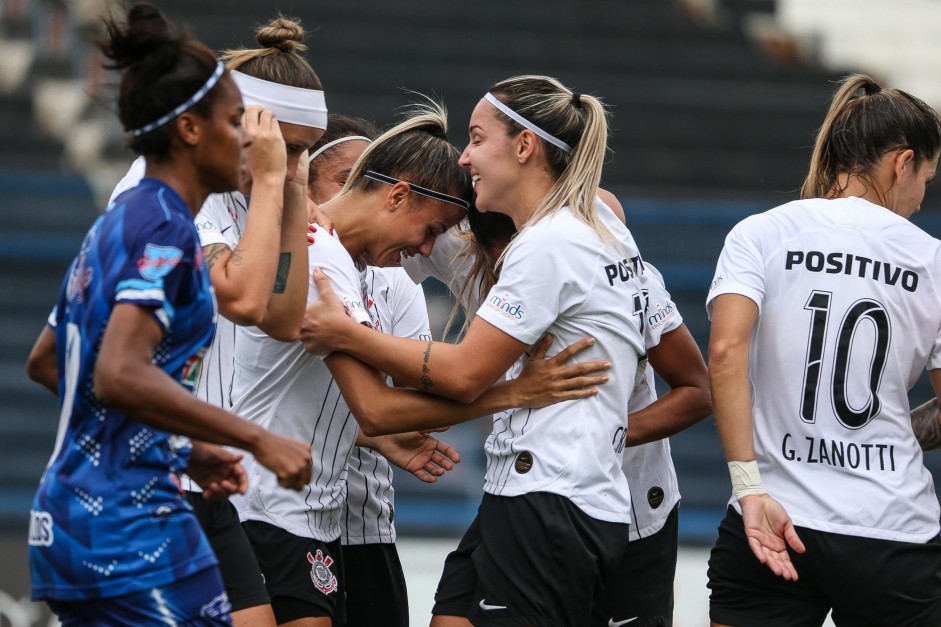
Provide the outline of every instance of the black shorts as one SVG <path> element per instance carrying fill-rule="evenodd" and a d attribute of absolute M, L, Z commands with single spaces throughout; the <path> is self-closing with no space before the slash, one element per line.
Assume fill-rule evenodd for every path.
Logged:
<path fill-rule="evenodd" d="M 206 500 L 200 492 L 187 492 L 186 497 L 215 554 L 219 564 L 219 569 L 233 612 L 270 603 L 261 571 L 250 543 L 239 521 L 238 515 L 233 505 L 227 500 Z"/>
<path fill-rule="evenodd" d="M 342 546 L 343 568 L 346 575 L 346 627 L 373 627 L 380 625 L 387 627 L 409 627 L 408 601 L 405 578 L 395 544 L 376 544 Z"/>
<path fill-rule="evenodd" d="M 631 541 L 611 576 L 605 582 L 605 587 L 592 610 L 591 627 L 606 627 L 623 624 L 632 627 L 668 627 L 673 624 L 674 600 L 674 583 L 678 552 L 678 503 L 669 514 L 662 529 L 651 536 Z"/>
<path fill-rule="evenodd" d="M 710 617 L 714 622 L 739 627 L 765 627 L 771 625 L 785 625 L 789 627 L 820 627 L 831 608 L 833 622 L 841 627 L 917 627 L 941 625 L 941 541 L 937 538 L 925 544 L 890 541 L 823 532 L 801 527 L 796 529 L 807 551 L 801 555 L 787 549 L 799 578 L 795 583 L 777 577 L 755 557 L 747 543 L 741 516 L 730 507 L 719 528 L 719 536 L 709 558 Z"/>
<path fill-rule="evenodd" d="M 255 552 L 264 575 L 273 610 L 278 624 L 309 617 L 330 617 L 334 625 L 343 625 L 345 621 L 345 599 L 344 570 L 339 539 L 329 542 L 324 542 L 309 538 L 296 536 L 272 524 L 250 520 L 242 523 Z"/>
<path fill-rule="evenodd" d="M 502 497 L 485 494 L 476 518 L 465 535 L 456 551 L 449 555 L 436 593 L 433 614 L 467 617 L 474 625 L 499 625 L 505 627 L 565 627 L 588 624 L 592 604 L 602 588 L 604 581 L 620 558 L 628 542 L 628 525 L 596 520 L 581 511 L 567 498 L 555 494 L 538 492 L 515 497 Z"/>

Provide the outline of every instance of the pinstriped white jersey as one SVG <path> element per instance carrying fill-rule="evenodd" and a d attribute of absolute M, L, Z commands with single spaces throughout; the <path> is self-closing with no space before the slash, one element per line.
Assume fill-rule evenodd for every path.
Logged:
<path fill-rule="evenodd" d="M 395 542 L 393 472 L 388 461 L 372 449 L 354 446 L 347 470 L 347 495 L 340 521 L 342 530 L 341 540 L 344 546 Z M 413 283 L 401 268 L 381 268 L 369 267 L 362 275 L 367 307 L 372 318 L 374 328 L 381 332 L 413 339 L 431 339 L 426 303 L 422 289 Z"/>
<path fill-rule="evenodd" d="M 752 336 L 749 368 L 753 391 L 754 441 L 761 476 L 771 496 L 780 501 L 797 525 L 828 532 L 908 542 L 924 542 L 938 535 L 941 510 L 911 424 L 908 392 L 926 368 L 941 368 L 941 243 L 902 217 L 860 198 L 798 200 L 746 219 L 731 230 L 721 254 L 707 304 L 722 294 L 740 294 L 757 303 L 760 314 Z"/>
<path fill-rule="evenodd" d="M 216 406 L 228 409 L 232 406 L 232 384 L 234 376 L 234 346 L 237 326 L 221 314 L 217 318 L 217 324 L 215 334 L 206 352 L 195 393 L 198 398 Z M 202 248 L 219 243 L 225 244 L 230 250 L 234 250 L 240 240 L 246 224 L 248 207 L 246 198 L 238 192 L 209 195 L 194 220 Z M 124 191 L 137 185 L 144 176 L 146 164 L 144 157 L 138 157 L 112 193 L 112 200 Z M 198 492 L 202 489 L 185 474 L 182 479 L 185 490 Z"/>
<path fill-rule="evenodd" d="M 347 463 L 356 437 L 357 423 L 342 398 L 337 385 L 322 358 L 308 353 L 300 342 L 280 342 L 269 337 L 254 327 L 237 327 L 233 412 L 275 433 L 312 444 L 313 474 L 311 482 L 299 492 L 278 487 L 276 476 L 247 455 L 243 463 L 250 480 L 249 493 L 231 498 L 242 520 L 255 520 L 273 524 L 295 535 L 325 541 L 335 541 L 340 535 L 340 515 L 343 505 Z M 351 317 L 357 322 L 371 324 L 361 286 L 360 273 L 337 236 L 323 233 L 308 250 L 310 270 L 321 267 L 329 278 L 333 289 Z M 311 278 L 307 302 L 317 301 L 318 292 Z"/>

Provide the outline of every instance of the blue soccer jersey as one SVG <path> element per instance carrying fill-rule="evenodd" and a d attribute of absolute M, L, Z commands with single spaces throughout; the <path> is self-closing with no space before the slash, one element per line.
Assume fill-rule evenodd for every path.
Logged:
<path fill-rule="evenodd" d="M 56 446 L 32 504 L 29 538 L 33 598 L 66 601 L 121 596 L 193 575 L 215 564 L 215 558 L 173 475 L 186 469 L 191 447 L 188 439 L 146 426 L 99 402 L 94 391 L 94 374 L 98 351 L 108 320 L 117 304 L 133 304 L 148 310 L 163 330 L 163 337 L 154 354 L 153 363 L 190 390 L 195 389 L 201 358 L 215 330 L 215 302 L 190 211 L 176 192 L 160 181 L 147 179 L 117 198 L 90 229 L 64 281 L 51 322 L 55 328 L 61 414 Z"/>

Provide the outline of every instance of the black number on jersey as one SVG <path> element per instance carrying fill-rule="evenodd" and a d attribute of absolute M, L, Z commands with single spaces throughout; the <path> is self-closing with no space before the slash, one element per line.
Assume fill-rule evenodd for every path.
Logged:
<path fill-rule="evenodd" d="M 633 305 L 634 309 L 633 314 L 638 317 L 641 340 L 646 346 L 646 323 L 647 311 L 649 304 L 649 289 L 642 289 L 641 293 L 635 293 L 633 296 Z M 642 358 L 646 357 L 646 349 L 641 357 Z"/>
<path fill-rule="evenodd" d="M 891 333 L 888 314 L 882 303 L 869 299 L 862 299 L 852 305 L 843 318 L 836 341 L 831 393 L 834 412 L 841 424 L 850 429 L 857 429 L 865 425 L 881 411 L 881 402 L 878 395 L 878 390 L 886 364 Z M 814 290 L 803 308 L 812 312 L 803 385 L 801 408 L 801 419 L 807 423 L 815 423 L 819 386 L 827 337 L 827 326 L 833 293 Z M 846 396 L 850 354 L 854 343 L 854 337 L 859 325 L 862 321 L 869 321 L 873 326 L 875 334 L 875 343 L 868 373 L 869 398 L 862 408 L 856 409 L 850 406 Z"/>

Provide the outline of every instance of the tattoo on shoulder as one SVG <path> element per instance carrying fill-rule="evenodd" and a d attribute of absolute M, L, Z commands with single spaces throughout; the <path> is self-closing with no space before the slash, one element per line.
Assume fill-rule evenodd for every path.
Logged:
<path fill-rule="evenodd" d="M 279 256 L 277 271 L 273 291 L 274 293 L 281 294 L 285 292 L 287 280 L 291 264 L 291 252 L 282 252 Z"/>
<path fill-rule="evenodd" d="M 429 367 L 430 355 L 434 341 L 428 340 L 423 357 L 422 374 L 421 379 L 423 390 L 427 392 L 431 390 L 434 385 L 433 381 L 430 376 L 431 372 Z"/>
<path fill-rule="evenodd" d="M 939 420 L 939 409 L 937 399 L 932 399 L 911 411 L 911 420 L 914 433 L 923 450 L 932 450 L 941 446 L 941 420 Z"/>
<path fill-rule="evenodd" d="M 227 254 L 231 252 L 227 245 L 222 243 L 216 243 L 203 248 L 204 259 L 208 269 L 212 269 L 215 264 Z"/>

